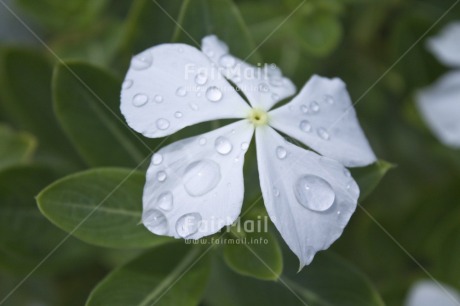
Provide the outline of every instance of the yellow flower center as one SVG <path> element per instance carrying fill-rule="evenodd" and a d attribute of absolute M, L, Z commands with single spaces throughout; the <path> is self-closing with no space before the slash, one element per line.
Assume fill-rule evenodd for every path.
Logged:
<path fill-rule="evenodd" d="M 259 126 L 266 125 L 268 122 L 268 116 L 267 112 L 261 109 L 255 108 L 253 108 L 249 114 L 248 118 L 255 126 Z"/>

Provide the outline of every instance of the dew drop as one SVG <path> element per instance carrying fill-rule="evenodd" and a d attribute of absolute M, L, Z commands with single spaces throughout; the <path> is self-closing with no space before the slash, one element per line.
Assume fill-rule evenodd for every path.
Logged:
<path fill-rule="evenodd" d="M 324 140 L 329 140 L 330 138 L 330 136 L 328 132 L 323 128 L 318 128 L 317 131 L 318 136 Z"/>
<path fill-rule="evenodd" d="M 122 84 L 122 89 L 126 90 L 127 89 L 131 88 L 133 84 L 133 81 L 130 79 L 126 79 Z"/>
<path fill-rule="evenodd" d="M 160 95 L 155 95 L 154 97 L 154 101 L 157 103 L 159 103 L 163 102 L 163 97 Z"/>
<path fill-rule="evenodd" d="M 294 191 L 297 201 L 304 207 L 314 211 L 325 211 L 331 207 L 335 199 L 335 193 L 330 184 L 325 180 L 317 176 L 311 175 L 305 175 L 298 179 L 294 187 Z"/>
<path fill-rule="evenodd" d="M 209 87 L 206 92 L 206 97 L 212 102 L 217 102 L 221 100 L 223 95 L 221 90 L 218 88 L 214 86 L 210 87 Z"/>
<path fill-rule="evenodd" d="M 273 193 L 275 197 L 279 197 L 280 193 L 280 192 L 277 188 L 273 188 Z"/>
<path fill-rule="evenodd" d="M 241 145 L 241 150 L 245 151 L 249 148 L 249 144 L 247 142 L 243 142 Z"/>
<path fill-rule="evenodd" d="M 156 122 L 156 125 L 158 129 L 162 130 L 166 130 L 170 125 L 169 121 L 168 120 L 163 118 L 159 118 Z"/>
<path fill-rule="evenodd" d="M 302 105 L 301 107 L 301 111 L 305 114 L 307 114 L 309 111 L 308 107 L 306 105 Z"/>
<path fill-rule="evenodd" d="M 161 210 L 166 211 L 171 211 L 173 207 L 173 196 L 171 192 L 167 191 L 168 192 L 164 192 L 159 195 L 158 198 L 156 206 L 160 208 Z"/>
<path fill-rule="evenodd" d="M 275 101 L 279 100 L 279 95 L 275 93 L 273 93 L 272 96 L 271 95 L 273 101 Z"/>
<path fill-rule="evenodd" d="M 162 163 L 163 159 L 163 158 L 162 154 L 159 153 L 155 153 L 152 158 L 152 161 L 154 165 L 158 165 Z"/>
<path fill-rule="evenodd" d="M 225 137 L 221 136 L 221 137 L 216 138 L 215 143 L 215 147 L 218 153 L 222 155 L 226 155 L 230 153 L 233 147 L 230 141 Z"/>
<path fill-rule="evenodd" d="M 157 173 L 157 180 L 160 182 L 164 182 L 166 180 L 167 176 L 165 172 L 163 171 L 161 171 Z"/>
<path fill-rule="evenodd" d="M 150 52 L 151 51 L 146 51 L 134 57 L 133 57 L 131 61 L 131 67 L 136 70 L 144 70 L 148 68 L 152 65 L 153 61 L 153 58 Z"/>
<path fill-rule="evenodd" d="M 176 231 L 179 236 L 183 238 L 185 238 L 194 234 L 198 231 L 201 224 L 202 218 L 200 214 L 198 213 L 190 213 L 184 215 L 177 220 L 176 225 Z"/>
<path fill-rule="evenodd" d="M 219 61 L 220 65 L 226 68 L 230 68 L 235 66 L 236 62 L 235 58 L 232 56 L 227 54 L 223 54 L 225 55 L 222 55 Z"/>
<path fill-rule="evenodd" d="M 303 132 L 307 132 L 307 133 L 311 131 L 312 129 L 311 123 L 310 122 L 306 120 L 302 120 L 300 123 L 299 128 L 300 126 L 300 128 Z"/>
<path fill-rule="evenodd" d="M 191 163 L 186 169 L 183 177 L 184 187 L 188 194 L 195 197 L 201 196 L 209 192 L 215 188 L 218 184 L 221 178 L 221 174 L 219 165 L 215 162 L 211 160 L 202 160 Z"/>
<path fill-rule="evenodd" d="M 284 160 L 287 156 L 287 152 L 285 148 L 281 146 L 278 146 L 276 149 L 276 154 L 278 158 L 282 160 L 283 158 Z"/>
<path fill-rule="evenodd" d="M 176 95 L 182 97 L 186 96 L 187 92 L 185 88 L 186 87 L 178 87 L 176 91 Z"/>
<path fill-rule="evenodd" d="M 310 105 L 310 109 L 315 113 L 319 112 L 320 108 L 319 104 L 315 101 L 313 101 Z"/>
<path fill-rule="evenodd" d="M 195 111 L 199 110 L 199 106 L 197 104 L 192 102 L 193 103 L 189 103 L 189 107 L 194 111 Z"/>
<path fill-rule="evenodd" d="M 265 83 L 260 83 L 258 86 L 258 90 L 261 92 L 266 93 L 270 91 L 270 90 L 269 86 Z"/>
<path fill-rule="evenodd" d="M 144 105 L 148 102 L 148 96 L 144 94 L 136 94 L 133 98 L 132 102 L 134 106 L 139 107 L 143 106 Z"/>
<path fill-rule="evenodd" d="M 175 112 L 174 116 L 177 118 L 182 118 L 183 116 L 182 112 L 178 111 L 176 112 Z"/>
<path fill-rule="evenodd" d="M 207 142 L 206 138 L 202 137 L 199 139 L 199 144 L 202 145 L 202 146 L 206 144 Z"/>
<path fill-rule="evenodd" d="M 142 221 L 145 226 L 146 227 L 153 233 L 159 235 L 163 235 L 167 233 L 168 229 L 168 223 L 166 218 L 164 214 L 160 211 L 156 209 L 151 209 L 144 213 L 143 216 Z"/>
<path fill-rule="evenodd" d="M 195 77 L 195 83 L 199 85 L 204 85 L 207 81 L 208 78 L 207 77 L 205 73 L 198 73 Z"/>
<path fill-rule="evenodd" d="M 330 95 L 325 95 L 324 97 L 324 101 L 329 104 L 331 104 L 331 105 L 335 103 L 335 102 L 334 98 Z"/>

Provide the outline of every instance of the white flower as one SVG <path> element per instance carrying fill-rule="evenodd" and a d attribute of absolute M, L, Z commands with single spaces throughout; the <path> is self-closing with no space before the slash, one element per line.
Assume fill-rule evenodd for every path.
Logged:
<path fill-rule="evenodd" d="M 159 235 L 196 239 L 213 234 L 236 220 L 240 213 L 244 195 L 243 172 L 244 157 L 255 131 L 260 182 L 266 208 L 271 219 L 291 249 L 300 259 L 301 267 L 310 263 L 316 251 L 328 248 L 340 235 L 356 207 L 359 194 L 359 188 L 344 166 L 361 166 L 375 162 L 375 157 L 360 127 L 344 84 L 341 80 L 313 76 L 291 103 L 270 111 L 275 104 L 295 93 L 295 86 L 274 66 L 254 67 L 230 55 L 227 46 L 215 36 L 207 36 L 202 41 L 202 52 L 186 44 L 164 44 L 153 47 L 134 57 L 124 82 L 121 97 L 121 109 L 130 127 L 148 137 L 162 137 L 199 122 L 227 118 L 240 120 L 204 134 L 176 142 L 163 148 L 152 157 L 143 196 L 143 223 L 152 232 Z M 291 136 L 324 156 L 297 146 L 285 140 L 276 130 Z M 250 105 L 239 95 L 227 79 L 233 82 L 242 90 Z"/>
<path fill-rule="evenodd" d="M 442 77 L 433 85 L 420 91 L 416 97 L 418 107 L 422 115 L 433 132 L 445 145 L 460 148 L 460 22 L 449 24 L 437 37 L 431 38 L 428 42 L 428 47 L 438 58 L 443 64 L 459 69 L 448 73 Z"/>
<path fill-rule="evenodd" d="M 434 281 L 426 280 L 416 282 L 411 288 L 405 303 L 405 306 L 458 306 L 460 303 L 460 296 L 456 290 L 446 285 L 437 283 L 434 282 Z"/>

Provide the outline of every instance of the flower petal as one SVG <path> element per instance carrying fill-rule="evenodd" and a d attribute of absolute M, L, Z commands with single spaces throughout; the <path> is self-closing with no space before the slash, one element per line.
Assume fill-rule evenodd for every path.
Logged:
<path fill-rule="evenodd" d="M 340 236 L 356 207 L 359 194 L 359 188 L 347 169 L 337 161 L 320 156 L 313 152 L 305 150 L 288 142 L 271 128 L 266 126 L 257 128 L 256 135 L 258 166 L 262 192 L 268 214 L 290 248 L 300 258 L 300 268 L 310 263 L 317 251 L 326 249 Z"/>
<path fill-rule="evenodd" d="M 411 289 L 407 299 L 404 306 L 431 306 L 435 305 L 440 306 L 458 306 L 460 303 L 460 296 L 457 291 L 449 286 L 445 285 L 440 285 L 432 281 L 424 280 L 416 283 Z"/>
<path fill-rule="evenodd" d="M 244 194 L 243 171 L 244 156 L 252 137 L 254 130 L 252 125 L 245 119 L 205 134 L 179 141 L 163 148 L 152 157 L 152 161 L 147 173 L 147 178 L 143 198 L 143 224 L 154 233 L 160 235 L 172 236 L 178 238 L 196 239 L 215 233 L 224 226 L 231 224 L 236 220 L 240 212 Z"/>
<path fill-rule="evenodd" d="M 247 116 L 250 108 L 207 57 L 201 52 L 195 48 L 184 44 L 162 44 L 146 50 L 132 59 L 130 68 L 122 85 L 121 100 L 121 110 L 130 127 L 148 137 L 162 137 L 173 133 L 187 126 L 210 120 L 228 118 L 243 118 Z"/>
<path fill-rule="evenodd" d="M 294 94 L 296 91 L 295 85 L 287 78 L 283 77 L 281 70 L 273 64 L 262 67 L 255 67 L 229 54 L 228 46 L 214 35 L 206 36 L 202 41 L 202 50 L 211 60 L 219 66 L 222 73 L 224 75 L 239 87 L 248 99 L 251 105 L 264 110 L 268 110 L 278 102 Z"/>
<path fill-rule="evenodd" d="M 460 67 L 460 22 L 453 22 L 445 27 L 437 36 L 431 38 L 427 41 L 427 45 L 428 49 L 436 55 L 439 61 L 448 66 Z"/>
<path fill-rule="evenodd" d="M 352 167 L 367 165 L 377 160 L 360 126 L 344 83 L 339 78 L 330 79 L 317 76 L 313 76 L 292 101 L 286 105 L 274 110 L 269 113 L 269 121 L 271 126 L 296 139 L 320 153 L 330 158 L 340 161 L 346 166 Z"/>
<path fill-rule="evenodd" d="M 446 145 L 454 147 L 460 147 L 460 71 L 455 71 L 445 75 L 433 85 L 418 92 L 416 98 L 418 107 L 422 115 L 436 136 Z"/>

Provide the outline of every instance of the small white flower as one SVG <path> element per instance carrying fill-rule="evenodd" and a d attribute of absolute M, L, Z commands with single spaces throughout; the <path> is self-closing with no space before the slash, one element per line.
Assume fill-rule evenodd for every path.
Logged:
<path fill-rule="evenodd" d="M 254 67 L 228 54 L 228 47 L 215 36 L 207 36 L 202 41 L 202 52 L 186 44 L 164 44 L 153 47 L 134 57 L 124 82 L 121 97 L 121 109 L 130 127 L 148 137 L 164 137 L 192 124 L 217 119 L 240 119 L 233 123 L 204 134 L 176 142 L 163 148 L 154 154 L 147 175 L 143 198 L 143 223 L 152 233 L 180 238 L 196 239 L 213 234 L 236 220 L 240 213 L 244 195 L 243 172 L 244 157 L 255 131 L 260 182 L 266 208 L 271 219 L 291 249 L 300 259 L 301 267 L 310 263 L 317 251 L 326 249 L 339 237 L 356 207 L 359 194 L 358 186 L 344 166 L 362 166 L 375 162 L 375 157 L 360 127 L 344 84 L 341 80 L 314 76 L 290 103 L 270 111 L 275 104 L 295 93 L 295 87 L 275 66 Z M 285 133 L 323 155 L 304 149 L 285 140 L 276 130 Z M 238 86 L 251 105 L 247 104 L 227 79 Z"/>
<path fill-rule="evenodd" d="M 424 281 L 419 281 L 412 286 L 409 293 L 404 305 L 407 306 L 456 306 L 460 305 L 460 296 L 458 292 L 454 289 L 449 286 L 442 284 L 442 285 L 433 281 L 427 280 L 422 280 Z"/>
<path fill-rule="evenodd" d="M 458 69 L 448 73 L 442 77 L 433 85 L 418 92 L 416 98 L 418 107 L 422 115 L 433 132 L 445 145 L 460 148 L 460 22 L 449 24 L 438 36 L 428 40 L 428 47 L 438 58 L 444 64 Z"/>

